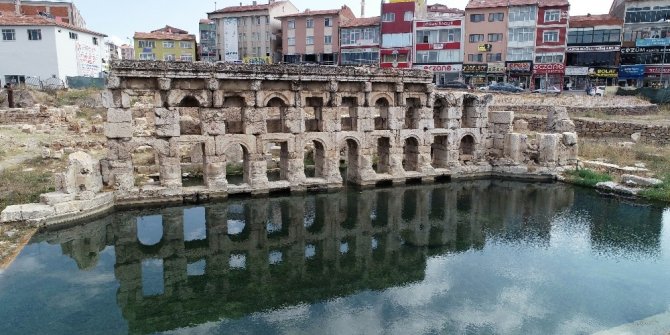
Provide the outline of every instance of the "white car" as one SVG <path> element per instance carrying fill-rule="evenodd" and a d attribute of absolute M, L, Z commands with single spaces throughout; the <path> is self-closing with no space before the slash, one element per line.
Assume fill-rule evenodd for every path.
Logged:
<path fill-rule="evenodd" d="M 590 91 L 589 90 L 589 95 L 594 96 L 604 96 L 605 94 L 606 87 L 604 86 L 595 86 L 597 87 L 592 87 Z"/>
<path fill-rule="evenodd" d="M 558 87 L 554 86 L 550 86 L 552 87 L 537 89 L 531 92 L 536 93 L 541 93 L 556 94 L 560 94 L 561 92 L 561 91 Z"/>

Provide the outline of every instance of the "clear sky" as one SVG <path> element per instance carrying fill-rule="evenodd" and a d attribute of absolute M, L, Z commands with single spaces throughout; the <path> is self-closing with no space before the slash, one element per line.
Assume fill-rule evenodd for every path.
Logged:
<path fill-rule="evenodd" d="M 74 2 L 79 9 L 86 22 L 89 29 L 106 34 L 118 43 L 127 43 L 126 38 L 132 38 L 135 31 L 150 31 L 168 25 L 187 30 L 197 35 L 199 19 L 206 18 L 207 14 L 215 9 L 215 4 L 219 8 L 235 5 L 239 5 L 240 1 L 246 4 L 251 4 L 252 0 L 221 0 L 216 1 L 204 0 L 174 1 L 174 0 L 76 0 Z M 358 17 L 360 13 L 360 0 L 290 0 L 301 10 L 308 9 L 324 9 L 335 8 L 345 4 L 351 8 Z M 598 14 L 607 13 L 611 4 L 611 0 L 571 0 L 571 15 Z M 366 0 L 366 16 L 372 16 L 379 15 L 380 5 L 380 0 Z M 464 8 L 469 0 L 428 0 L 429 4 L 440 3 L 457 8 Z M 258 0 L 259 4 L 268 0 Z"/>

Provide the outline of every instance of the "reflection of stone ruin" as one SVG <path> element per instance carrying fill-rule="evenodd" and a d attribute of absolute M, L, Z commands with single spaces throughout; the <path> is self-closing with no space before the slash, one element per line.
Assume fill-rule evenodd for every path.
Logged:
<path fill-rule="evenodd" d="M 379 183 L 431 182 L 437 178 L 514 175 L 552 177 L 563 167 L 576 162 L 577 148 L 574 127 L 564 111 L 556 111 L 550 119 L 549 133 L 531 136 L 513 131 L 513 112 L 489 112 L 490 95 L 481 95 L 436 92 L 428 72 L 342 67 L 263 66 L 135 61 L 121 61 L 113 64 L 103 101 L 109 109 L 104 131 L 108 139 L 108 156 L 101 163 L 103 181 L 118 203 L 163 202 L 216 198 L 238 193 L 262 194 L 274 191 L 299 191 L 342 187 L 345 181 L 364 186 L 373 186 Z M 34 217 L 20 206 L 7 209 L 13 217 Z M 77 215 L 76 209 L 70 213 L 59 211 L 47 216 Z"/>
<path fill-rule="evenodd" d="M 567 186 L 544 184 L 524 184 L 500 181 L 474 181 L 428 187 L 416 186 L 301 196 L 239 200 L 196 208 L 175 208 L 117 213 L 90 224 L 42 234 L 38 239 L 61 245 L 64 253 L 70 255 L 82 269 L 95 267 L 100 252 L 108 246 L 114 246 L 115 263 L 114 272 L 119 284 L 117 300 L 132 333 L 153 333 L 226 318 L 239 318 L 247 314 L 347 295 L 363 290 L 379 290 L 423 280 L 427 257 L 445 252 L 458 252 L 484 248 L 487 234 L 519 239 L 529 230 L 537 241 L 548 243 L 551 237 L 551 220 L 559 212 L 573 205 L 575 190 Z M 143 234 L 151 221 L 156 224 L 152 235 Z M 403 241 L 412 247 L 403 247 Z"/>

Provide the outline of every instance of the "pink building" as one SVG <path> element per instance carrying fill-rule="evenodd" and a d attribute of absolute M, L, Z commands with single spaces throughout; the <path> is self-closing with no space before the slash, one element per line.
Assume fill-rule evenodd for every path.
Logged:
<path fill-rule="evenodd" d="M 470 0 L 465 10 L 465 33 L 463 74 L 467 83 L 477 86 L 485 85 L 492 82 L 501 82 L 505 81 L 506 70 L 505 63 L 507 48 L 508 10 L 509 0 Z"/>
<path fill-rule="evenodd" d="M 338 64 L 339 60 L 340 47 L 339 34 L 340 23 L 355 18 L 354 14 L 350 8 L 343 5 L 340 9 L 311 11 L 307 10 L 303 12 L 277 17 L 281 20 L 282 28 L 282 43 L 283 61 L 287 63 L 298 63 L 305 62 L 329 65 Z"/>

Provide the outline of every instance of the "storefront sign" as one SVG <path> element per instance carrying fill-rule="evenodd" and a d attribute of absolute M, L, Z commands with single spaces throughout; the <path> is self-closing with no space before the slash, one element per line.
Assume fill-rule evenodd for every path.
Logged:
<path fill-rule="evenodd" d="M 487 73 L 488 68 L 487 64 L 463 64 L 463 73 L 474 74 L 483 74 Z"/>
<path fill-rule="evenodd" d="M 644 48 L 640 48 L 634 47 L 636 48 L 622 48 L 621 51 L 622 54 L 633 54 L 652 53 L 661 53 L 663 52 L 663 48 L 656 47 Z"/>
<path fill-rule="evenodd" d="M 492 49 L 492 45 L 490 44 L 482 44 L 478 46 L 478 51 L 481 52 L 490 52 Z"/>
<path fill-rule="evenodd" d="M 433 72 L 450 73 L 458 73 L 462 71 L 464 67 L 460 64 L 447 64 L 445 65 L 414 65 L 413 67 L 414 69 L 418 69 L 425 70 Z"/>
<path fill-rule="evenodd" d="M 644 77 L 645 70 L 645 66 L 643 65 L 631 65 L 627 66 L 623 65 L 625 66 L 620 66 L 619 71 L 619 78 L 622 79 L 640 79 Z"/>
<path fill-rule="evenodd" d="M 663 47 L 666 46 L 670 46 L 670 38 L 646 38 L 644 39 L 640 39 L 636 40 L 636 46 L 639 47 L 655 47 L 659 46 Z"/>
<path fill-rule="evenodd" d="M 504 73 L 506 72 L 506 68 L 504 63 L 489 63 L 487 64 L 488 70 L 487 68 L 487 73 L 498 74 Z"/>
<path fill-rule="evenodd" d="M 589 73 L 589 68 L 587 67 L 567 66 L 565 70 L 565 75 L 568 76 L 587 76 Z"/>
<path fill-rule="evenodd" d="M 457 26 L 461 26 L 461 20 L 454 20 L 450 21 L 421 21 L 417 22 L 417 28 L 418 28 L 427 27 L 425 28 L 434 27 L 442 27 Z"/>
<path fill-rule="evenodd" d="M 565 70 L 565 65 L 561 63 L 547 63 L 545 64 L 534 64 L 533 69 L 533 73 L 536 74 L 564 74 Z"/>
<path fill-rule="evenodd" d="M 533 64 L 532 61 L 516 61 L 512 62 L 506 62 L 505 65 L 510 74 L 528 74 L 532 73 Z"/>
<path fill-rule="evenodd" d="M 645 70 L 645 74 L 670 74 L 670 67 L 654 66 L 646 66 Z"/>
<path fill-rule="evenodd" d="M 567 52 L 573 52 L 577 53 L 582 52 L 613 52 L 620 51 L 621 47 L 617 45 L 618 46 L 577 46 L 567 47 Z"/>
<path fill-rule="evenodd" d="M 589 68 L 589 76 L 595 78 L 617 78 L 618 76 L 618 69 L 612 68 Z"/>

